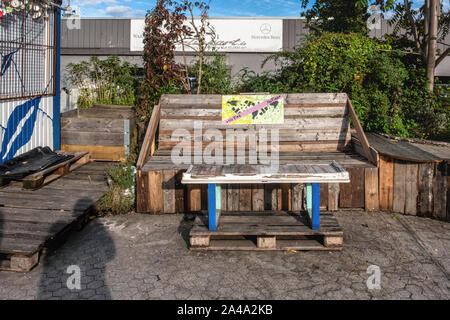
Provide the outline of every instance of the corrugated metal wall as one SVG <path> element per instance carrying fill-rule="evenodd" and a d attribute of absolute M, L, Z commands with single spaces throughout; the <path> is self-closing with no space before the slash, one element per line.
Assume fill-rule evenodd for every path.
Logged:
<path fill-rule="evenodd" d="M 0 74 L 0 85 L 3 89 L 0 102 L 0 163 L 39 146 L 48 146 L 54 149 L 59 149 L 59 110 L 60 106 L 59 99 L 59 43 L 58 39 L 60 35 L 58 26 L 60 22 L 59 10 L 50 10 L 48 19 L 35 22 L 31 19 L 26 22 L 29 29 L 20 31 L 22 42 L 17 50 L 21 50 L 20 63 L 14 63 L 14 54 L 18 51 L 9 52 L 17 32 L 17 25 L 23 25 L 23 18 L 22 13 L 15 13 L 7 20 L 3 17 L 0 26 L 1 35 L 0 49 L 2 69 L 9 71 Z M 21 89 L 22 94 L 16 92 L 18 88 L 12 89 L 16 83 Z M 40 24 L 39 28 L 33 29 L 33 23 Z M 5 63 L 5 56 L 9 58 L 12 63 Z M 33 94 L 28 94 L 31 88 L 33 89 Z M 23 81 L 24 76 L 28 81 Z M 36 55 L 34 60 L 32 54 Z M 46 25 L 42 29 L 42 24 Z M 45 32 L 45 36 L 40 35 Z"/>
<path fill-rule="evenodd" d="M 114 54 L 119 54 L 142 55 L 138 52 L 132 52 L 129 50 L 130 44 L 130 19 L 109 19 L 81 19 L 80 30 L 74 29 L 69 30 L 65 22 L 62 25 L 62 54 L 94 54 L 91 49 L 96 49 L 95 55 Z M 289 18 L 283 19 L 283 50 L 290 50 L 300 44 L 308 30 L 305 26 L 305 20 L 300 18 L 295 19 Z M 381 25 L 381 29 L 372 30 L 369 36 L 380 38 L 387 33 L 392 33 L 394 27 L 389 25 L 388 20 L 382 20 Z M 447 47 L 439 43 L 438 47 L 441 51 Z M 450 43 L 450 34 L 446 39 L 446 43 Z"/>
<path fill-rule="evenodd" d="M 53 96 L 45 96 L 41 98 L 9 100 L 0 102 L 0 124 L 2 129 L 0 151 L 0 163 L 32 149 L 38 146 L 49 146 L 53 149 Z"/>
<path fill-rule="evenodd" d="M 92 49 L 95 49 L 96 55 L 111 54 L 128 54 L 141 55 L 141 53 L 130 52 L 130 19 L 81 19 L 80 24 L 80 29 L 69 29 L 66 23 L 62 23 L 61 41 L 62 55 L 70 50 L 70 53 L 79 54 L 83 54 L 87 53 L 92 54 Z"/>

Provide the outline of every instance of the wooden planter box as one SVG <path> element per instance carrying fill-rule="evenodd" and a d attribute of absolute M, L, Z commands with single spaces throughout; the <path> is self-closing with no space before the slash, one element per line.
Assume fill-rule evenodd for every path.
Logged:
<path fill-rule="evenodd" d="M 136 122 L 133 107 L 129 106 L 95 105 L 90 109 L 77 109 L 66 112 L 61 115 L 61 149 L 65 151 L 90 151 L 91 159 L 102 161 L 119 161 L 124 158 L 129 154 L 131 142 L 135 134 Z"/>

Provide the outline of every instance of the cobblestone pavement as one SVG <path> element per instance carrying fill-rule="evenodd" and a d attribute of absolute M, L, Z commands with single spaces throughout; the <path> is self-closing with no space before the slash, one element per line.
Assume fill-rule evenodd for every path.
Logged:
<path fill-rule="evenodd" d="M 28 274 L 0 272 L 0 299 L 246 299 L 449 299 L 450 249 L 450 224 L 429 219 L 380 213 L 353 212 L 337 212 L 337 217 L 344 229 L 344 250 L 339 252 L 190 252 L 187 248 L 187 236 L 192 220 L 179 215 L 154 216 L 146 215 L 133 215 L 102 218 L 91 221 L 82 231 L 73 233 L 65 244 L 41 258 L 40 264 Z M 368 290 L 366 283 L 369 275 L 366 270 L 372 264 L 381 268 L 381 290 Z M 81 290 L 69 290 L 66 285 L 69 275 L 66 268 L 71 265 L 78 265 L 81 270 Z"/>

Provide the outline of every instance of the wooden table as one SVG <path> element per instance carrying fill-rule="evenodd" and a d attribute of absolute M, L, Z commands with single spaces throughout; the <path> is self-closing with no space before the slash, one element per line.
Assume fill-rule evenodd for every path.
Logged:
<path fill-rule="evenodd" d="M 208 184 L 208 207 L 209 231 L 216 231 L 221 211 L 221 184 L 260 184 L 305 183 L 307 192 L 306 201 L 312 230 L 320 230 L 320 183 L 350 183 L 349 174 L 339 164 L 334 161 L 329 164 L 306 164 L 298 165 L 288 164 L 280 165 L 276 171 L 271 165 L 241 165 L 237 164 L 229 165 L 191 165 L 187 171 L 183 174 L 182 184 Z"/>

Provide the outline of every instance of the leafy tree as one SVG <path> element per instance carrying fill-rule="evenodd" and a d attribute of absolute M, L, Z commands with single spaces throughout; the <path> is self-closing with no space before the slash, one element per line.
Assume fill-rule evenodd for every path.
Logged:
<path fill-rule="evenodd" d="M 378 131 L 406 137 L 410 136 L 425 138 L 441 135 L 445 132 L 450 113 L 441 97 L 426 89 L 426 78 L 421 75 L 423 71 L 415 67 L 414 57 L 399 50 L 393 50 L 389 46 L 361 34 L 323 33 L 319 36 L 309 36 L 302 46 L 291 52 L 278 53 L 270 57 L 279 67 L 279 72 L 272 74 L 254 75 L 245 70 L 241 73 L 244 79 L 238 90 L 278 93 L 319 92 L 345 92 L 349 94 L 358 115 L 365 129 L 369 131 Z"/>
<path fill-rule="evenodd" d="M 231 84 L 231 75 L 228 69 L 227 69 L 224 56 L 216 54 L 212 56 L 206 56 L 200 66 L 200 61 L 197 61 L 191 69 L 192 74 L 196 75 L 200 73 L 200 67 L 202 68 L 201 75 L 202 73 L 202 92 L 206 94 L 231 94 L 233 91 Z M 197 86 L 197 83 L 194 84 Z"/>
<path fill-rule="evenodd" d="M 360 0 L 315 0 L 311 8 L 301 14 L 307 18 L 307 23 L 311 31 L 315 33 L 326 32 L 347 33 L 354 32 L 368 34 L 367 21 L 369 17 L 368 10 L 368 4 L 361 5 Z M 302 0 L 302 8 L 305 10 L 311 1 L 307 0 Z"/>
<path fill-rule="evenodd" d="M 450 53 L 450 43 L 444 52 L 437 52 L 437 42 L 443 43 L 450 29 L 450 12 L 443 12 L 443 4 L 438 0 L 425 0 L 423 5 L 419 9 L 414 9 L 412 0 L 372 0 L 372 4 L 380 5 L 385 12 L 391 10 L 395 13 L 391 23 L 395 25 L 394 35 L 407 49 L 411 49 L 420 56 L 423 64 L 426 70 L 426 76 L 428 80 L 428 88 L 431 92 L 434 87 L 435 69 Z M 369 0 L 358 0 L 360 6 L 364 7 L 369 4 Z M 398 31 L 402 29 L 406 30 L 406 33 L 402 34 Z"/>

